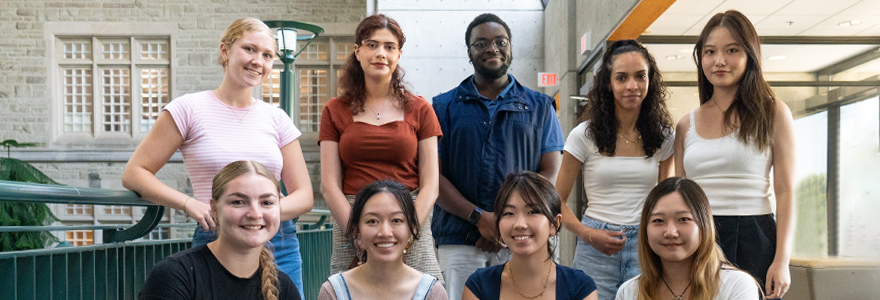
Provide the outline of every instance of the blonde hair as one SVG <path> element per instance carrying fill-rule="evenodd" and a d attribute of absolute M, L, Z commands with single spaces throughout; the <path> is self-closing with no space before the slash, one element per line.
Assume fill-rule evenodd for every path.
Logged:
<path fill-rule="evenodd" d="M 233 180 L 244 175 L 255 174 L 266 178 L 273 182 L 279 195 L 281 191 L 281 185 L 272 172 L 267 169 L 264 165 L 254 161 L 236 161 L 227 165 L 218 172 L 215 176 L 212 183 L 212 199 L 211 203 L 212 211 L 216 211 L 216 205 L 217 201 L 225 192 L 226 185 Z M 261 250 L 259 261 L 259 267 L 261 274 L 261 292 L 264 300 L 278 300 L 278 280 L 277 269 L 272 252 L 264 245 Z M 218 221 L 215 217 L 215 224 Z"/>
<path fill-rule="evenodd" d="M 255 18 L 240 18 L 242 19 L 235 20 L 225 31 L 221 39 L 221 43 L 225 44 L 227 48 L 230 48 L 234 42 L 250 33 L 257 31 L 261 31 L 266 33 L 270 36 L 274 36 L 269 27 L 261 21 Z M 218 63 L 226 69 L 227 61 L 223 58 L 222 53 L 218 55 Z"/>
<path fill-rule="evenodd" d="M 719 292 L 720 282 L 720 270 L 725 269 L 736 269 L 728 263 L 723 253 L 715 242 L 715 229 L 708 200 L 703 190 L 694 181 L 680 177 L 672 177 L 661 182 L 653 188 L 647 197 L 641 216 L 638 232 L 638 250 L 641 273 L 639 280 L 638 300 L 651 300 L 658 299 L 657 292 L 662 285 L 662 264 L 659 257 L 649 246 L 647 234 L 651 213 L 661 198 L 672 193 L 679 193 L 684 202 L 688 206 L 699 229 L 699 245 L 693 256 L 693 262 L 690 272 L 691 276 L 690 281 L 691 286 L 689 296 L 690 300 L 711 300 Z"/>

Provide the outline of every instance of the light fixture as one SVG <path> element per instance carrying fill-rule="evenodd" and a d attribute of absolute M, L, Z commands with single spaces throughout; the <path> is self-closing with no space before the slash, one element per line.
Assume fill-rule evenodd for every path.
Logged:
<path fill-rule="evenodd" d="M 278 48 L 279 52 L 283 52 L 285 50 L 294 50 L 292 51 L 300 50 L 296 47 L 297 39 L 297 31 L 292 28 L 281 28 L 276 31 L 276 39 L 278 44 Z"/>
<path fill-rule="evenodd" d="M 311 42 L 324 31 L 322 27 L 306 23 L 291 21 L 270 20 L 264 22 L 270 29 L 276 29 L 276 35 L 277 55 L 284 65 L 284 69 L 280 73 L 280 100 L 279 107 L 291 116 L 295 125 L 300 129 L 299 105 L 292 105 L 294 102 L 294 86 L 299 86 L 296 82 L 299 76 L 294 76 L 294 68 L 293 64 L 299 54 L 308 47 Z M 299 46 L 297 41 L 304 41 L 307 42 Z"/>
<path fill-rule="evenodd" d="M 687 57 L 683 55 L 670 55 L 666 56 L 666 59 L 670 60 L 683 59 Z"/>
<path fill-rule="evenodd" d="M 780 60 L 785 59 L 788 57 L 784 55 L 773 55 L 775 56 L 770 56 L 766 59 L 771 60 Z"/>
<path fill-rule="evenodd" d="M 858 20 L 849 20 L 851 21 L 846 21 L 838 23 L 839 26 L 844 27 L 854 26 L 862 24 L 862 21 Z"/>

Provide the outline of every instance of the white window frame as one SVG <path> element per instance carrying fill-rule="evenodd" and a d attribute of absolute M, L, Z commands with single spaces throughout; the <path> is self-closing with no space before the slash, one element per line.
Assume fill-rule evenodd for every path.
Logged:
<path fill-rule="evenodd" d="M 176 75 L 176 47 L 178 24 L 170 22 L 134 22 L 130 23 L 102 22 L 47 22 L 44 26 L 44 37 L 50 50 L 48 57 L 49 63 L 49 96 L 51 100 L 51 136 L 54 143 L 68 145 L 72 144 L 93 145 L 114 144 L 135 145 L 148 133 L 140 131 L 141 96 L 141 67 L 160 66 L 168 69 L 168 102 L 178 96 L 174 82 Z M 115 61 L 101 58 L 90 59 L 92 74 L 92 130 L 83 132 L 64 132 L 65 105 L 64 92 L 64 61 L 59 59 L 59 51 L 63 48 L 62 39 L 78 38 L 91 40 L 92 54 L 102 46 L 98 41 L 104 39 L 128 40 L 130 47 L 130 58 L 115 65 L 129 68 L 130 105 L 129 128 L 128 132 L 105 132 L 103 127 L 102 102 L 98 81 L 102 80 L 100 67 Z M 141 59 L 138 41 L 148 41 L 157 39 L 167 41 L 169 55 L 167 60 L 154 61 Z"/>

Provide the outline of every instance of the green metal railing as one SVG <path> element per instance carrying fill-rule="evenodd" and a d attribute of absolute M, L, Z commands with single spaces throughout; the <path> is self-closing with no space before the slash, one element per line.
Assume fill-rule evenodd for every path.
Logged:
<path fill-rule="evenodd" d="M 77 230 L 102 230 L 104 243 L 96 245 L 7 252 L 0 252 L 0 300 L 11 299 L 136 299 L 146 277 L 154 264 L 169 255 L 189 248 L 191 243 L 189 239 L 150 241 L 131 241 L 144 236 L 157 227 L 195 226 L 189 223 L 177 224 L 158 224 L 165 208 L 147 201 L 132 192 L 38 184 L 0 181 L 0 201 L 104 205 L 143 206 L 148 208 L 137 224 L 129 225 L 49 226 L 0 226 L 0 232 Z M 332 231 L 324 223 L 329 215 L 329 210 L 314 210 L 308 213 L 312 219 L 319 219 L 313 224 L 297 224 L 306 230 L 297 231 L 303 263 L 304 299 L 316 299 L 321 285 L 329 276 L 329 268 L 332 240 Z"/>

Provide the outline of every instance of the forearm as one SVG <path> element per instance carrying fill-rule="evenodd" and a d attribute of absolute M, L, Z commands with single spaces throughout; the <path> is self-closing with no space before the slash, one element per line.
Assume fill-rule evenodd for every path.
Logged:
<path fill-rule="evenodd" d="M 560 151 L 552 151 L 541 155 L 539 168 L 537 172 L 544 177 L 553 184 L 555 185 L 558 173 L 560 169 L 560 165 L 562 160 L 562 156 Z"/>
<path fill-rule="evenodd" d="M 345 228 L 350 217 L 351 206 L 340 188 L 336 187 L 329 187 L 322 184 L 322 195 L 334 220 L 340 227 Z"/>
<path fill-rule="evenodd" d="M 580 238 L 583 239 L 584 236 L 588 236 L 591 229 L 581 223 L 580 220 L 574 213 L 567 205 L 562 205 L 561 212 L 562 214 L 563 226 L 570 231 Z M 584 240 L 585 242 L 588 240 Z"/>
<path fill-rule="evenodd" d="M 308 212 L 313 208 L 314 200 L 311 189 L 298 189 L 281 199 L 282 208 L 281 215 L 281 220 L 290 220 L 298 217 Z"/>
<path fill-rule="evenodd" d="M 436 204 L 446 211 L 465 220 L 468 220 L 470 213 L 478 207 L 466 199 L 445 176 L 440 175 L 439 180 L 440 187 L 439 190 L 439 196 L 436 202 Z"/>
<path fill-rule="evenodd" d="M 774 259 L 776 261 L 784 263 L 787 265 L 790 261 L 792 243 L 794 234 L 794 221 L 792 195 L 791 192 L 784 192 L 776 195 L 776 201 L 777 205 L 776 209 L 777 225 L 777 230 L 776 251 Z"/>
<path fill-rule="evenodd" d="M 429 190 L 420 189 L 419 193 L 415 201 L 415 206 L 418 218 L 420 224 L 424 224 L 430 215 L 437 200 L 438 196 L 438 189 L 435 184 L 435 186 L 432 190 L 429 186 Z"/>
<path fill-rule="evenodd" d="M 171 188 L 157 179 L 153 173 L 143 168 L 129 165 L 125 169 L 122 178 L 122 183 L 125 188 L 135 192 L 145 199 L 156 204 L 175 209 L 183 210 L 185 204 L 189 201 L 193 201 L 190 196 Z"/>

